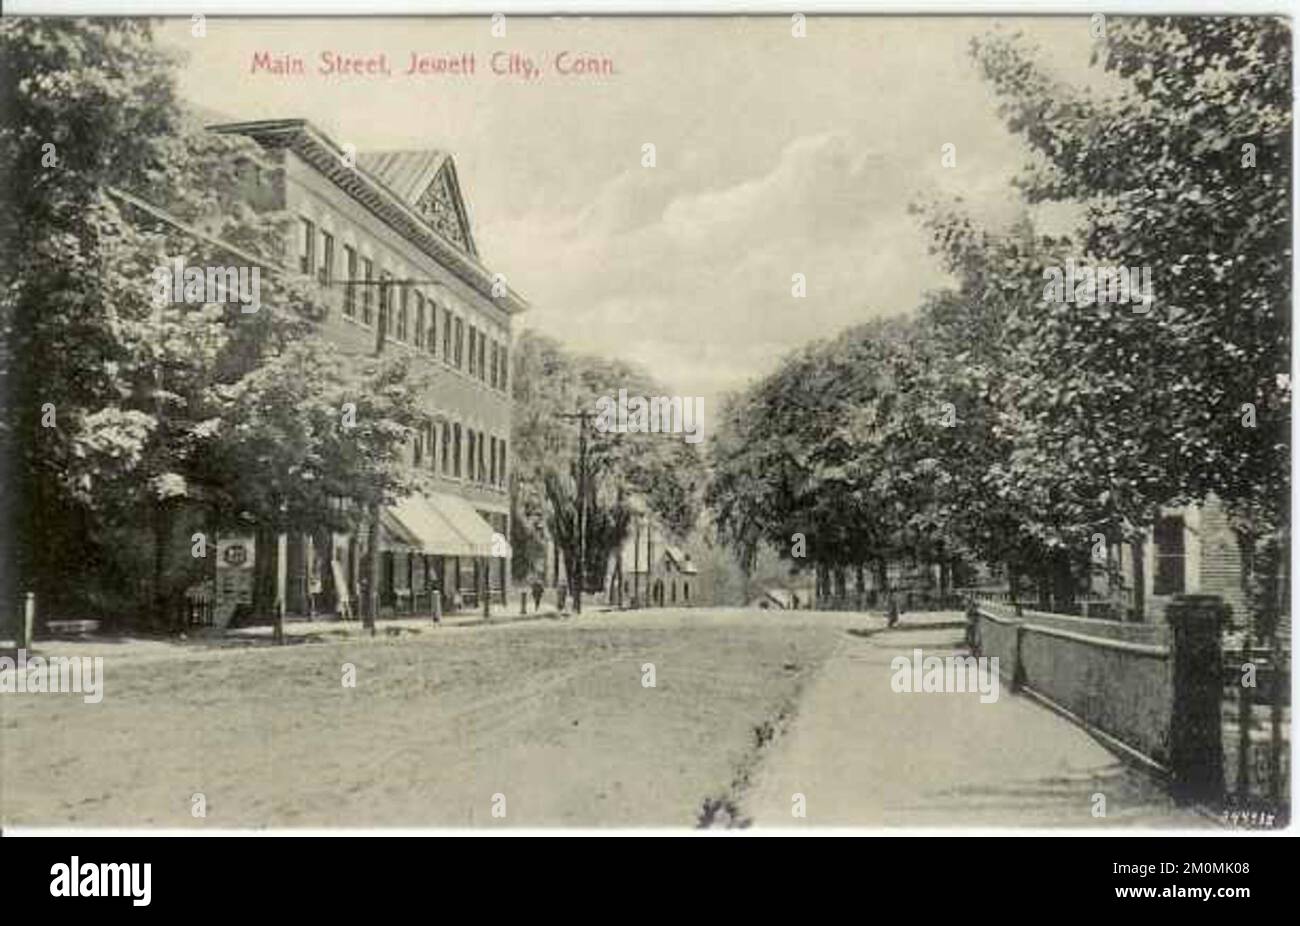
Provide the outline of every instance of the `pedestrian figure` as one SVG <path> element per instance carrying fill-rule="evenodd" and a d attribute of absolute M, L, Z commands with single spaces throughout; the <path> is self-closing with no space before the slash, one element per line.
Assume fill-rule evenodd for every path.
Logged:
<path fill-rule="evenodd" d="M 565 611 L 566 600 L 567 594 L 567 590 L 565 586 L 562 585 L 557 588 L 557 609 L 562 615 Z"/>
<path fill-rule="evenodd" d="M 430 603 L 430 607 L 433 613 L 433 619 L 435 623 L 441 623 L 441 614 L 442 608 L 441 595 L 441 591 L 437 577 L 432 574 L 426 575 L 426 591 L 429 597 Z M 434 599 L 435 594 L 439 599 L 435 606 Z"/>
<path fill-rule="evenodd" d="M 891 593 L 889 597 L 888 610 L 888 620 L 887 625 L 891 628 L 897 624 L 900 618 L 900 612 L 896 595 Z"/>
<path fill-rule="evenodd" d="M 531 591 L 534 603 L 535 612 L 540 610 L 540 604 L 544 590 L 544 586 L 540 580 L 534 579 L 531 585 Z"/>

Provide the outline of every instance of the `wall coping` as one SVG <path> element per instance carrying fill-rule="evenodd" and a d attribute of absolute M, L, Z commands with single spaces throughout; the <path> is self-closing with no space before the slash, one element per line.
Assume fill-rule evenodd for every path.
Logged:
<path fill-rule="evenodd" d="M 977 606 L 977 613 L 993 622 L 1009 626 L 1023 627 L 1027 631 L 1083 643 L 1103 648 L 1156 658 L 1167 659 L 1170 655 L 1170 647 L 1157 644 L 1140 643 L 1080 633 L 1032 622 L 1032 615 L 1041 615 L 1053 618 L 1085 622 L 1092 625 L 1103 624 L 1114 626 L 1117 622 L 1032 611 L 1023 612 L 1021 616 L 1001 615 L 990 611 L 984 606 Z"/>
<path fill-rule="evenodd" d="M 1023 625 L 1025 630 L 1059 638 L 1080 642 L 1100 648 L 1116 650 L 1155 658 L 1168 659 L 1171 651 L 1168 647 L 1152 644 L 1144 644 L 1087 635 L 1026 622 Z"/>

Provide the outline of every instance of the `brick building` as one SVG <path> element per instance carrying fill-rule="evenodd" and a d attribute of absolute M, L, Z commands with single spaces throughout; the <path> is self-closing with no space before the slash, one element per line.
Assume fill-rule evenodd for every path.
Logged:
<path fill-rule="evenodd" d="M 246 198 L 255 208 L 283 210 L 297 217 L 287 254 L 302 272 L 317 279 L 332 310 L 323 324 L 326 336 L 346 351 L 406 351 L 426 368 L 435 383 L 424 397 L 425 425 L 410 449 L 409 465 L 428 468 L 436 480 L 437 491 L 404 500 L 382 514 L 380 592 L 381 614 L 426 609 L 437 586 L 447 607 L 479 607 L 486 589 L 501 603 L 508 595 L 510 426 L 509 365 L 512 317 L 526 309 L 526 303 L 480 260 L 452 156 L 439 150 L 357 152 L 341 147 L 304 119 L 211 124 L 210 131 L 245 135 L 261 145 L 264 161 L 239 165 Z M 323 613 L 354 605 L 364 591 L 367 530 L 359 537 L 334 533 L 281 537 L 277 591 L 287 613 Z M 216 623 L 225 623 L 251 582 L 251 538 L 223 537 L 218 543 Z"/>

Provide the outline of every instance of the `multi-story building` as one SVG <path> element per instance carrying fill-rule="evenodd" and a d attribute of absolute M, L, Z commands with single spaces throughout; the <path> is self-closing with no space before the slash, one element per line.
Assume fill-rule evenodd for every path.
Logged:
<path fill-rule="evenodd" d="M 427 607 L 435 587 L 447 607 L 482 604 L 485 590 L 503 602 L 508 592 L 510 431 L 509 367 L 512 317 L 526 309 L 526 303 L 480 260 L 451 155 L 437 150 L 357 152 L 341 147 L 304 119 L 215 124 L 211 131 L 248 136 L 263 148 L 264 163 L 241 165 L 245 196 L 256 208 L 284 210 L 297 218 L 287 254 L 301 272 L 317 279 L 332 310 L 323 323 L 325 335 L 345 351 L 406 351 L 434 382 L 423 400 L 425 424 L 409 449 L 411 465 L 426 468 L 437 490 L 406 499 L 382 514 L 380 608 L 399 612 Z M 279 564 L 279 598 L 288 613 L 320 613 L 352 606 L 365 591 L 367 531 L 359 537 L 332 533 L 281 538 Z M 250 575 L 251 540 L 231 536 L 218 547 L 217 623 L 229 617 Z"/>

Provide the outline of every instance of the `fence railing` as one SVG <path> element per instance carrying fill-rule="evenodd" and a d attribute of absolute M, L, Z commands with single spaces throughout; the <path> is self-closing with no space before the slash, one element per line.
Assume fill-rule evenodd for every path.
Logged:
<path fill-rule="evenodd" d="M 1071 605 L 1073 610 L 1067 615 L 1060 611 L 1040 612 L 1058 614 L 1062 616 L 1078 616 L 1118 621 L 1123 619 L 1126 606 L 1114 598 L 1094 595 L 1081 595 L 1074 598 Z M 1022 592 L 1018 597 L 1006 588 L 963 587 L 954 590 L 954 594 L 964 601 L 973 600 L 982 603 L 1035 608 L 1039 603 L 1036 597 Z"/>
<path fill-rule="evenodd" d="M 1140 624 L 1035 611 L 972 596 L 968 604 L 968 640 L 978 654 L 999 657 L 999 668 L 1014 689 L 1036 697 L 1078 721 L 1111 746 L 1169 777 L 1176 796 L 1213 804 L 1236 800 L 1258 806 L 1260 801 L 1286 815 L 1289 804 L 1289 654 L 1248 648 L 1224 652 L 1221 641 L 1228 610 L 1221 600 L 1206 595 L 1176 598 L 1166 613 L 1166 624 Z M 1254 665 L 1255 687 L 1241 685 L 1244 664 Z M 1225 697 L 1225 686 L 1236 692 Z"/>
<path fill-rule="evenodd" d="M 900 589 L 894 592 L 884 592 L 877 590 L 865 590 L 861 593 L 849 592 L 842 595 L 817 595 L 806 605 L 817 610 L 830 611 L 845 611 L 884 610 L 889 606 L 891 595 L 902 612 L 918 612 L 942 610 L 962 610 L 965 604 L 965 598 L 955 592 L 943 593 L 937 590 Z"/>
<path fill-rule="evenodd" d="M 1234 804 L 1241 807 L 1289 804 L 1291 699 L 1290 682 L 1290 653 L 1284 646 L 1254 647 L 1247 637 L 1240 645 L 1227 650 L 1223 653 L 1223 719 L 1225 766 L 1228 792 Z"/>

